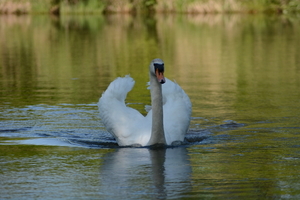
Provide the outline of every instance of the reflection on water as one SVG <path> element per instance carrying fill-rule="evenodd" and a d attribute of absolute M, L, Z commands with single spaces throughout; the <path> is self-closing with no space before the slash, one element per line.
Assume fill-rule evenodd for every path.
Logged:
<path fill-rule="evenodd" d="M 150 197 L 154 199 L 179 198 L 191 190 L 191 184 L 190 175 L 192 171 L 187 150 L 183 148 L 156 149 L 154 150 L 142 148 L 138 149 L 127 148 L 123 148 L 107 154 L 103 159 L 103 164 L 101 168 L 101 183 L 106 183 L 101 185 L 101 189 L 104 199 L 124 198 L 127 199 L 146 199 Z"/>
<path fill-rule="evenodd" d="M 63 16 L 56 18 L 42 16 L 0 16 L 0 141 L 1 177 L 0 198 L 90 198 L 106 198 L 113 199 L 123 197 L 142 199 L 157 198 L 269 198 L 300 198 L 300 190 L 298 169 L 300 148 L 299 144 L 300 78 L 300 19 L 295 17 L 255 15 L 159 15 L 148 18 L 128 15 L 96 16 Z M 136 81 L 133 91 L 128 94 L 127 101 L 134 108 L 145 114 L 144 106 L 150 103 L 150 96 L 146 86 L 149 62 L 155 57 L 161 57 L 166 63 L 165 77 L 176 80 L 188 94 L 193 104 L 192 119 L 186 145 L 178 148 L 161 150 L 117 148 L 115 141 L 106 131 L 99 118 L 96 103 L 108 84 L 118 76 L 131 75 Z"/>
<path fill-rule="evenodd" d="M 180 197 L 191 190 L 191 184 L 190 175 L 192 171 L 189 162 L 189 157 L 185 148 L 181 148 L 152 150 L 144 148 L 139 149 L 131 148 L 123 149 L 105 150 L 99 151 L 65 147 L 21 146 L 2 146 L 2 161 L 1 168 L 2 172 L 1 189 L 1 198 L 41 198 L 45 199 L 62 198 L 88 198 L 115 199 L 121 197 L 127 199 L 145 199 L 152 198 L 157 199 L 173 198 Z M 42 193 L 46 190 L 46 195 Z"/>
<path fill-rule="evenodd" d="M 67 147 L 53 147 L 22 145 L 14 145 L 12 146 L 1 146 L 1 180 L 0 189 L 1 199 L 63 199 L 86 198 L 95 196 L 94 192 L 99 188 L 99 179 L 94 175 L 99 173 L 100 158 L 104 152 L 100 153 L 92 150 L 79 149 Z"/>

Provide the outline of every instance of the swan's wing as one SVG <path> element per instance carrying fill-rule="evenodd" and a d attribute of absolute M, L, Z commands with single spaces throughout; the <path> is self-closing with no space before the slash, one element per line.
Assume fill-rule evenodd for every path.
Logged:
<path fill-rule="evenodd" d="M 191 116 L 192 107 L 191 102 L 189 98 L 182 88 L 176 83 L 166 79 L 166 83 L 162 85 L 163 98 L 164 104 L 163 108 L 164 116 L 164 127 L 166 140 L 169 145 L 175 141 L 183 141 L 186 133 L 189 127 Z"/>
<path fill-rule="evenodd" d="M 132 145 L 135 144 L 146 145 L 149 140 L 151 131 L 151 126 L 145 117 L 135 109 L 126 106 L 125 101 L 127 94 L 131 90 L 135 83 L 133 79 L 128 75 L 127 76 L 118 78 L 112 82 L 110 84 L 107 89 L 99 100 L 98 105 L 99 110 L 102 121 L 106 128 L 115 138 L 120 146 Z"/>

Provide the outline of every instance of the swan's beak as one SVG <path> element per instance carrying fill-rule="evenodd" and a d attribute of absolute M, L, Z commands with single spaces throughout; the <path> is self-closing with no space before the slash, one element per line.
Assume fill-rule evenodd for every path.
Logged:
<path fill-rule="evenodd" d="M 159 83 L 164 84 L 165 83 L 165 79 L 162 71 L 161 73 L 157 68 L 155 73 L 157 78 L 157 79 Z"/>

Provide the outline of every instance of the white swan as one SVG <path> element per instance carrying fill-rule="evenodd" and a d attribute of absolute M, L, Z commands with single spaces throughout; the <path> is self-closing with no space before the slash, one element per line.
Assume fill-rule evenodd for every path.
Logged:
<path fill-rule="evenodd" d="M 132 88 L 135 82 L 130 76 L 120 77 L 110 83 L 110 84 L 99 100 L 98 105 L 101 119 L 107 130 L 109 132 L 114 136 L 119 146 L 133 146 L 131 145 L 148 146 L 157 144 L 170 145 L 179 142 L 183 142 L 190 123 L 191 109 L 191 103 L 189 98 L 179 85 L 165 78 L 164 77 L 164 62 L 160 59 L 153 59 L 149 66 L 150 78 L 150 87 L 152 107 L 148 107 L 149 112 L 145 117 L 141 113 L 134 109 L 126 106 L 125 101 L 127 94 Z"/>

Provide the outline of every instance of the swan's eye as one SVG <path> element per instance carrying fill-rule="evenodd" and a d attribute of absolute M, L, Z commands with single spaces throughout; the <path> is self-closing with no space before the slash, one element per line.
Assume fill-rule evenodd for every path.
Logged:
<path fill-rule="evenodd" d="M 158 70 L 160 73 L 163 72 L 164 72 L 164 63 L 154 63 L 154 71 Z"/>

